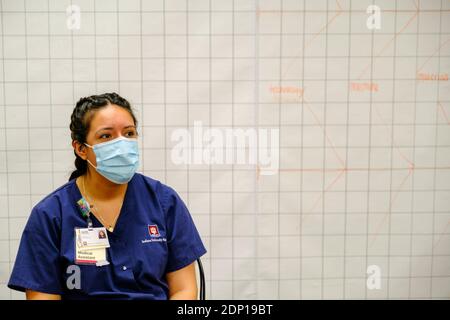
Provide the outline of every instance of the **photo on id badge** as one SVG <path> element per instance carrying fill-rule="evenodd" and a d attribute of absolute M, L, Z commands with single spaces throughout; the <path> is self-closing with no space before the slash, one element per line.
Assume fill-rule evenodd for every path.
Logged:
<path fill-rule="evenodd" d="M 102 230 L 101 229 L 98 233 L 98 238 L 101 239 L 105 239 L 106 237 L 106 235 L 104 231 Z"/>

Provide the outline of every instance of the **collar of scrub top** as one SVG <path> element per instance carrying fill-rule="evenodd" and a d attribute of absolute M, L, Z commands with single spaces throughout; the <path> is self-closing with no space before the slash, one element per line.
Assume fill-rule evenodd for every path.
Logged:
<path fill-rule="evenodd" d="M 93 227 L 92 218 L 91 220 L 90 213 L 90 206 L 89 204 L 83 196 L 82 198 L 77 201 L 77 204 L 82 216 L 87 219 L 88 227 L 90 229 L 94 228 Z"/>
<path fill-rule="evenodd" d="M 118 237 L 122 235 L 126 232 L 127 217 L 134 212 L 138 211 L 137 205 L 138 199 L 136 199 L 136 189 L 135 185 L 139 183 L 137 174 L 135 174 L 132 179 L 128 182 L 128 186 L 125 195 L 121 209 L 120 214 L 116 222 L 113 233 L 108 234 L 108 236 L 116 236 Z M 88 219 L 89 212 L 93 222 L 95 215 L 92 214 L 90 205 L 83 196 L 75 181 L 77 179 L 73 179 L 71 195 L 73 203 L 77 204 L 79 203 L 84 204 L 85 211 L 80 211 L 82 216 Z M 140 187 L 145 187 L 142 185 L 137 185 Z M 78 209 L 80 206 L 78 204 Z"/>

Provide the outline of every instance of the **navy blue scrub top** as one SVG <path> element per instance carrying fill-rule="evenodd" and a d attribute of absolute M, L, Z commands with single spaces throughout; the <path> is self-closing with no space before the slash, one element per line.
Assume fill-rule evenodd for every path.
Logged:
<path fill-rule="evenodd" d="M 128 184 L 122 207 L 113 234 L 107 230 L 110 244 L 106 256 L 110 264 L 105 266 L 87 265 L 80 265 L 81 289 L 69 289 L 66 285 L 68 278 L 73 279 L 73 269 L 68 267 L 75 264 L 75 251 L 74 228 L 87 228 L 87 221 L 82 216 L 76 203 L 82 196 L 74 178 L 51 193 L 34 206 L 22 235 L 14 267 L 8 284 L 9 288 L 21 291 L 28 289 L 45 293 L 62 295 L 62 299 L 169 299 L 168 286 L 166 279 L 166 273 L 180 269 L 190 264 L 207 252 L 186 206 L 174 189 L 156 180 L 136 172 Z M 157 225 L 160 237 L 150 236 L 148 225 Z M 93 227 L 104 226 L 92 215 Z"/>

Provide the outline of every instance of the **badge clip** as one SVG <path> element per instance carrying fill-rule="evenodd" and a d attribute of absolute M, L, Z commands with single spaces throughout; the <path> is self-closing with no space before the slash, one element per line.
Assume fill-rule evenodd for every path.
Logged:
<path fill-rule="evenodd" d="M 90 213 L 90 206 L 88 202 L 82 197 L 81 199 L 77 201 L 77 204 L 82 216 L 87 219 L 88 227 L 90 229 L 94 228 L 93 227 L 92 218 L 91 220 Z"/>

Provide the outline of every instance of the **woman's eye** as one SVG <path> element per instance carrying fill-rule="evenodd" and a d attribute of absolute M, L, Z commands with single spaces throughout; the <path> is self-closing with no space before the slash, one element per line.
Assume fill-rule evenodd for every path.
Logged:
<path fill-rule="evenodd" d="M 132 131 L 131 131 L 127 133 L 126 132 L 126 136 L 131 137 L 136 135 L 136 133 Z"/>
<path fill-rule="evenodd" d="M 106 139 L 110 137 L 110 134 L 102 134 L 100 137 L 100 139 L 105 139 L 106 137 Z"/>

